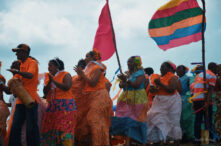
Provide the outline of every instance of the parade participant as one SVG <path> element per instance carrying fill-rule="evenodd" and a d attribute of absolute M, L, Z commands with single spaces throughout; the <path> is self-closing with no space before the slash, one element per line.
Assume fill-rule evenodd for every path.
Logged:
<path fill-rule="evenodd" d="M 13 63 L 11 65 L 10 69 L 13 69 L 20 70 L 20 62 L 16 60 L 17 61 L 13 61 Z M 15 99 L 14 95 L 11 95 L 9 101 L 8 106 L 12 107 L 11 110 L 11 112 L 15 104 Z M 11 94 L 10 88 L 7 86 L 3 84 L 2 85 L 1 87 L 6 94 Z M 13 76 L 15 75 L 14 73 Z"/>
<path fill-rule="evenodd" d="M 167 138 L 169 140 L 180 140 L 182 137 L 182 132 L 180 126 L 181 104 L 181 98 L 179 94 L 177 92 L 178 82 L 177 78 L 173 73 L 175 68 L 173 66 L 170 62 L 164 62 L 161 66 L 160 70 L 161 72 L 161 77 L 157 79 L 154 80 L 156 87 L 155 86 L 151 86 L 149 91 L 156 94 L 154 98 L 152 106 L 148 112 L 147 113 L 147 125 L 148 129 L 147 134 L 147 141 L 150 142 L 157 143 L 161 143 L 166 142 Z"/>
<path fill-rule="evenodd" d="M 220 138 L 221 136 L 221 116 L 220 118 L 221 114 L 221 64 L 219 64 L 217 68 L 217 78 L 216 85 L 214 89 L 214 90 L 216 94 L 214 101 L 215 101 L 215 105 L 217 106 L 217 111 L 215 113 L 215 120 L 214 118 L 215 124 L 214 123 L 215 128 L 215 132 Z"/>
<path fill-rule="evenodd" d="M 15 110 L 15 104 L 16 100 L 15 95 L 11 95 L 9 99 L 8 107 L 9 106 L 11 107 L 10 116 L 8 121 L 9 121 L 7 126 L 7 130 L 5 138 L 5 144 L 8 145 L 10 132 L 11 130 L 12 123 L 13 119 L 13 115 Z M 20 70 L 20 62 L 16 60 L 16 61 L 13 62 L 10 68 L 11 69 L 15 69 Z M 3 84 L 0 85 L 3 90 L 6 94 L 11 94 L 10 88 L 7 86 Z M 15 75 L 14 73 L 13 76 Z"/>
<path fill-rule="evenodd" d="M 130 145 L 131 143 L 131 139 L 137 141 L 141 143 L 146 143 L 146 129 L 147 131 L 146 122 L 146 113 L 149 107 L 149 106 L 146 93 L 144 88 L 145 76 L 144 71 L 142 67 L 142 62 L 140 57 L 138 56 L 133 56 L 128 59 L 127 65 L 128 63 L 128 68 L 127 75 L 123 74 L 118 75 L 118 78 L 121 80 L 119 86 L 124 89 L 123 90 L 122 94 L 120 95 L 118 99 L 117 104 L 115 115 L 116 117 L 112 119 L 111 133 L 114 135 L 120 135 L 127 136 L 126 141 L 126 145 Z"/>
<path fill-rule="evenodd" d="M 145 86 L 146 92 L 148 99 L 148 101 L 151 108 L 152 104 L 152 103 L 154 95 L 153 94 L 149 92 L 150 86 L 151 82 L 150 84 L 151 80 L 151 76 L 154 72 L 153 68 L 149 67 L 148 67 L 144 69 L 145 73 Z"/>
<path fill-rule="evenodd" d="M 55 59 L 50 60 L 48 66 L 49 73 L 48 74 L 48 81 L 44 82 L 46 83 L 43 90 L 45 95 L 48 100 L 49 104 L 46 110 L 46 112 L 44 116 L 41 131 L 41 145 L 73 145 L 74 143 L 74 133 L 76 121 L 77 113 L 75 101 L 72 94 L 71 88 L 72 84 L 72 80 L 71 76 L 68 72 L 64 71 L 64 63 L 59 58 L 55 58 Z"/>
<path fill-rule="evenodd" d="M 189 76 L 187 76 L 187 71 L 188 73 L 189 68 L 183 65 L 179 65 L 176 70 L 176 72 L 179 78 L 177 79 L 180 81 L 181 85 L 181 91 L 180 93 L 182 101 L 182 105 L 181 122 L 181 126 L 183 135 L 182 136 L 183 138 L 181 139 L 185 142 L 191 140 L 193 140 L 194 137 L 193 132 L 193 116 L 192 105 L 188 100 L 190 96 L 189 95 L 191 94 L 187 94 L 191 91 L 190 90 L 189 84 L 190 80 Z"/>
<path fill-rule="evenodd" d="M 153 68 L 149 67 L 148 67 L 144 69 L 145 75 L 145 82 L 144 86 L 146 90 L 150 90 L 149 89 L 149 80 L 150 77 L 154 72 Z M 149 96 L 148 99 L 149 101 Z M 148 95 L 148 94 L 147 93 L 147 95 Z M 151 101 L 152 103 L 152 100 Z M 148 89 L 147 89 L 147 88 L 148 88 Z"/>
<path fill-rule="evenodd" d="M 156 86 L 154 80 L 160 77 L 160 75 L 158 74 L 152 74 L 149 78 L 149 83 L 147 88 L 146 89 L 146 93 L 148 97 L 148 101 L 151 108 L 153 101 L 153 100 L 155 96 L 155 93 L 150 92 L 150 87 L 153 86 L 151 87 Z"/>
<path fill-rule="evenodd" d="M 4 85 L 6 81 L 4 77 L 0 74 L 0 145 L 4 146 L 5 145 L 4 138 L 6 135 L 6 126 L 7 128 L 6 122 L 7 118 L 9 115 L 9 110 L 7 104 L 5 102 L 3 97 Z M 1 67 L 1 60 L 0 62 L 0 69 Z"/>
<path fill-rule="evenodd" d="M 11 112 L 10 117 L 7 123 L 8 123 L 7 128 L 7 134 L 5 138 L 6 145 L 8 145 L 8 140 L 11 129 L 13 118 L 14 113 L 16 105 L 15 104 L 16 95 L 11 95 L 9 100 L 11 108 Z M 39 131 L 40 133 L 41 125 L 44 113 L 46 109 L 46 105 L 42 98 L 38 97 L 39 98 L 38 111 L 38 121 Z M 27 145 L 26 138 L 26 123 L 25 121 L 22 127 L 22 128 L 21 136 L 22 134 L 21 142 L 22 140 L 22 145 L 25 146 Z M 11 66 L 11 67 L 9 68 L 14 69 L 20 70 L 20 62 L 18 61 L 14 61 Z M 5 89 L 10 91 L 10 88 L 6 86 L 5 85 Z M 8 93 L 6 94 L 10 94 L 12 93 Z"/>
<path fill-rule="evenodd" d="M 208 69 L 206 72 L 206 80 L 205 85 L 206 83 L 206 89 L 207 93 L 206 94 L 202 93 L 204 92 L 204 87 L 203 72 L 197 75 L 194 83 L 193 92 L 194 95 L 199 94 L 199 95 L 194 98 L 193 101 L 193 105 L 194 111 L 198 111 L 196 113 L 194 127 L 195 144 L 200 144 L 201 142 L 201 124 L 203 123 L 203 119 L 204 117 L 205 121 L 208 121 L 208 128 L 206 122 L 205 123 L 206 128 L 210 129 L 209 132 L 210 142 L 213 138 L 212 129 L 212 108 L 211 99 L 213 91 L 213 89 L 216 83 L 216 73 L 217 65 L 214 63 L 212 62 L 208 64 Z M 208 117 L 205 117 L 206 115 L 205 109 L 208 108 Z"/>
<path fill-rule="evenodd" d="M 144 69 L 146 75 L 147 74 L 149 76 L 151 76 L 154 72 L 153 68 L 152 67 L 148 67 Z"/>
<path fill-rule="evenodd" d="M 72 93 L 74 96 L 76 100 L 76 104 L 77 102 L 77 100 L 80 95 L 81 97 L 82 91 L 84 89 L 82 89 L 84 82 L 82 82 L 82 80 L 78 75 L 74 75 L 72 78 Z M 78 62 L 77 67 L 82 68 L 80 69 L 84 70 L 86 66 L 86 63 L 84 59 L 80 59 Z"/>
<path fill-rule="evenodd" d="M 24 88 L 28 93 L 34 101 L 34 105 L 31 107 L 27 108 L 20 99 L 20 97 L 16 99 L 16 106 L 14 114 L 13 119 L 12 125 L 9 138 L 9 146 L 21 146 L 21 132 L 22 126 L 25 120 L 27 125 L 26 130 L 27 136 L 26 134 L 27 143 L 28 145 L 33 146 L 38 146 L 40 141 L 39 130 L 37 122 L 38 112 L 38 103 L 37 86 L 39 81 L 38 80 L 38 62 L 29 56 L 30 52 L 30 48 L 28 45 L 24 44 L 20 44 L 15 48 L 11 50 L 16 53 L 17 59 L 20 60 L 20 70 L 12 69 L 8 70 L 14 74 L 14 78 L 20 79 L 22 83 Z"/>
<path fill-rule="evenodd" d="M 6 126 L 7 117 L 8 117 L 10 113 L 7 105 L 4 101 L 2 97 L 0 97 L 0 145 L 3 146 L 5 145 L 4 139 L 6 135 L 6 130 L 7 124 Z M 0 81 L 2 81 L 1 78 L 0 76 Z"/>
<path fill-rule="evenodd" d="M 85 86 L 82 87 L 83 91 L 82 95 L 78 99 L 77 105 L 78 109 L 78 113 L 76 129 L 76 139 L 79 145 L 88 145 L 91 143 L 92 146 L 102 146 L 110 144 L 109 139 L 110 116 L 110 111 L 111 101 L 108 92 L 105 87 L 105 79 L 104 74 L 106 67 L 100 62 L 101 56 L 100 58 L 100 53 L 94 50 L 87 53 L 85 60 L 87 65 L 84 71 L 79 67 L 75 66 L 75 71 L 85 84 L 81 84 Z"/>

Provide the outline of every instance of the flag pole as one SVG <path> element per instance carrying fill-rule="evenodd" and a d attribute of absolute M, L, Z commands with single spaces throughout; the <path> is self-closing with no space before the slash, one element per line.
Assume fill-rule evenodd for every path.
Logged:
<path fill-rule="evenodd" d="M 202 55 L 203 71 L 203 75 L 204 87 L 204 91 L 206 91 L 206 74 L 205 59 L 205 34 L 204 36 L 205 30 L 204 32 L 205 28 L 205 10 L 206 12 L 205 8 L 206 10 L 205 5 L 205 0 L 200 0 L 202 1 L 203 9 L 202 25 Z M 208 109 L 209 107 L 206 107 L 205 111 L 206 113 L 205 121 L 205 125 L 206 129 L 205 128 L 206 135 L 205 144 L 209 144 L 209 118 L 208 120 L 209 116 Z M 207 93 L 204 93 L 205 100 L 205 104 L 207 101 L 207 105 L 209 106 L 210 102 L 209 98 L 208 100 L 209 96 L 208 98 Z"/>
<path fill-rule="evenodd" d="M 111 15 L 109 7 L 109 0 L 107 0 L 108 6 L 108 10 L 110 18 L 111 25 L 113 36 L 113 40 L 115 48 L 116 55 L 119 67 L 121 75 L 122 74 L 123 74 L 120 61 L 117 48 L 115 36 L 114 29 L 113 27 Z"/>

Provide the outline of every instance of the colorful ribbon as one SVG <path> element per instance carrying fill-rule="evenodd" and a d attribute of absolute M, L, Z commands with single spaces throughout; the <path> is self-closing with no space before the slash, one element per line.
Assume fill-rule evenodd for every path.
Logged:
<path fill-rule="evenodd" d="M 119 96 L 122 90 L 123 89 L 120 89 L 113 99 L 112 100 L 112 101 L 116 100 Z"/>
<path fill-rule="evenodd" d="M 192 100 L 199 95 L 205 93 L 207 93 L 207 91 L 203 91 L 203 92 L 196 93 L 196 94 L 188 99 L 189 102 L 192 103 Z"/>
<path fill-rule="evenodd" d="M 120 68 L 118 68 L 115 72 L 115 73 L 112 80 L 110 82 L 112 83 L 114 80 L 117 74 L 120 70 Z"/>

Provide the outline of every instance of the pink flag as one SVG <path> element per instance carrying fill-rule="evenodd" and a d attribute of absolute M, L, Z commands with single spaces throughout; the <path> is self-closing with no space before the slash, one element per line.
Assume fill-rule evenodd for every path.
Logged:
<path fill-rule="evenodd" d="M 95 37 L 93 48 L 101 53 L 101 61 L 104 61 L 109 59 L 114 53 L 116 49 L 115 46 L 116 42 L 115 41 L 115 37 L 112 24 L 111 16 L 110 14 L 108 0 L 107 1 L 103 8 L 99 18 L 99 24 Z"/>

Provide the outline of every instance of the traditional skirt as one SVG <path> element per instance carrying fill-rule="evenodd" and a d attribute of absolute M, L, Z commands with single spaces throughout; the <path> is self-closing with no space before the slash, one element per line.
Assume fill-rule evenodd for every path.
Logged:
<path fill-rule="evenodd" d="M 118 135 L 127 136 L 141 143 L 146 143 L 147 132 L 146 119 L 146 114 L 149 108 L 147 97 L 146 93 L 144 89 L 137 89 L 139 90 L 125 91 L 119 97 L 115 113 L 116 117 L 112 118 L 111 121 L 112 122 L 111 129 L 110 133 L 113 135 Z"/>
<path fill-rule="evenodd" d="M 147 133 L 147 141 L 149 142 L 153 142 L 166 141 L 167 138 L 170 138 L 174 140 L 178 140 L 182 138 L 182 131 L 180 125 L 181 108 L 182 108 L 180 95 L 176 94 L 177 95 L 170 95 L 166 96 L 160 95 L 156 95 L 153 101 L 152 107 L 150 109 L 147 113 L 147 124 L 148 128 Z"/>
<path fill-rule="evenodd" d="M 3 136 L 5 136 L 6 132 L 6 122 L 7 118 L 9 115 L 10 114 L 9 111 L 8 107 L 4 101 L 0 100 L 0 137 Z"/>
<path fill-rule="evenodd" d="M 78 111 L 77 122 L 75 132 L 75 136 L 77 141 L 81 143 L 88 141 L 94 146 L 110 145 L 109 144 L 109 134 L 111 110 L 112 110 L 111 105 L 111 100 L 108 93 L 106 89 L 102 89 L 100 90 L 95 91 L 91 92 L 88 92 L 81 96 L 77 98 L 76 102 L 77 102 Z"/>
<path fill-rule="evenodd" d="M 74 99 L 53 99 L 49 104 L 48 108 L 46 110 L 43 121 L 41 131 L 41 144 L 42 146 L 53 145 L 62 145 L 66 146 L 66 145 L 70 146 L 74 144 L 74 136 L 76 121 L 77 113 L 75 101 Z"/>

